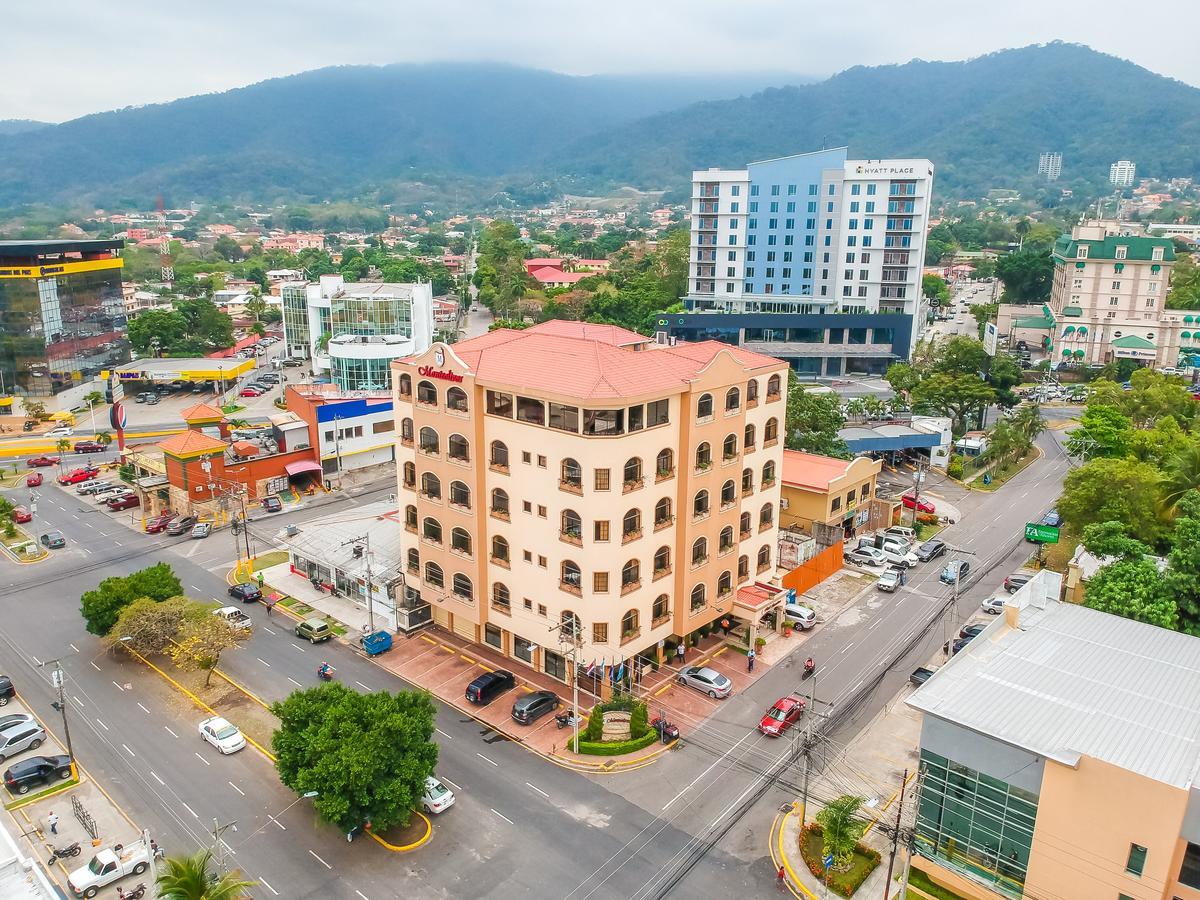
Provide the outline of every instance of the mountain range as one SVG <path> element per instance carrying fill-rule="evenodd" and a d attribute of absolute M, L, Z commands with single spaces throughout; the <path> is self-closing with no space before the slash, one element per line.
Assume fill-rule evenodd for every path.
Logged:
<path fill-rule="evenodd" d="M 1079 45 L 1057 43 L 1002 51 L 964 62 L 924 62 L 852 68 L 820 82 L 760 90 L 764 77 L 573 76 L 493 64 L 449 64 L 335 67 L 279 78 L 225 92 L 91 115 L 56 125 L 0 120 L 0 207 L 33 203 L 150 206 L 160 193 L 171 206 L 197 199 L 253 201 L 351 199 L 397 202 L 421 186 L 424 202 L 462 192 L 478 202 L 504 189 L 522 199 L 615 188 L 670 189 L 687 185 L 692 168 L 744 165 L 748 161 L 844 144 L 857 157 L 929 157 L 937 166 L 938 193 L 976 197 L 992 187 L 1035 186 L 1038 153 L 1049 149 L 1063 152 L 1063 186 L 1103 187 L 1111 161 L 1134 158 L 1142 175 L 1200 177 L 1200 90 Z"/>

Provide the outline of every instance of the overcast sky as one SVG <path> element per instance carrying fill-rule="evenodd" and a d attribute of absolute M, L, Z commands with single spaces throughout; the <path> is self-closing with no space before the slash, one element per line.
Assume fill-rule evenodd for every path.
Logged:
<path fill-rule="evenodd" d="M 900 63 L 913 59 L 963 59 L 999 49 L 1054 40 L 1077 42 L 1133 61 L 1162 74 L 1200 86 L 1200 57 L 1195 44 L 1200 8 L 1196 0 L 1154 6 L 1154 14 L 1142 15 L 1125 0 L 907 0 L 851 0 L 847 3 L 806 0 L 482 0 L 211 0 L 190 4 L 155 4 L 137 0 L 116 6 L 73 0 L 44 3 L 10 0 L 4 6 L 0 59 L 0 117 L 61 121 L 87 113 L 221 90 L 328 65 L 456 60 L 505 62 L 575 74 L 611 73 L 772 71 L 824 76 L 856 64 Z"/>

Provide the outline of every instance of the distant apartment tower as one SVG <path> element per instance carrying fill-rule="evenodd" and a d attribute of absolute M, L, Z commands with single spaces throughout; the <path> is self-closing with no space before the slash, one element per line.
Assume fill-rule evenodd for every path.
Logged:
<path fill-rule="evenodd" d="M 660 318 L 659 326 L 686 340 L 717 339 L 788 360 L 797 373 L 809 375 L 882 374 L 891 362 L 908 357 L 923 323 L 921 280 L 934 167 L 928 159 L 848 161 L 844 147 L 752 163 L 742 170 L 707 169 L 693 172 L 688 314 Z"/>
<path fill-rule="evenodd" d="M 1110 166 L 1110 172 L 1109 179 L 1112 184 L 1121 187 L 1130 187 L 1134 185 L 1136 174 L 1136 166 L 1133 161 L 1125 160 L 1119 160 Z"/>
<path fill-rule="evenodd" d="M 1040 153 L 1038 168 L 1038 174 L 1050 181 L 1056 180 L 1061 176 L 1062 160 L 1062 152 L 1054 151 Z"/>

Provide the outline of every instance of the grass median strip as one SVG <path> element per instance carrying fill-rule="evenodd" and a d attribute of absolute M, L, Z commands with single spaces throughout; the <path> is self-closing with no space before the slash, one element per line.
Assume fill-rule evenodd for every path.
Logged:
<path fill-rule="evenodd" d="M 16 800 L 5 803 L 4 808 L 11 812 L 37 801 L 63 792 L 76 786 L 80 783 L 77 776 L 68 779 L 39 792 L 25 795 Z"/>

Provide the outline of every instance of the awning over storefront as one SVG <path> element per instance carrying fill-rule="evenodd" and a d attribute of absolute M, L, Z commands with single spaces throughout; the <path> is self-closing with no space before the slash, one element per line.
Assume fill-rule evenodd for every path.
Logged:
<path fill-rule="evenodd" d="M 143 490 L 151 490 L 157 488 L 166 486 L 168 483 L 168 478 L 164 475 L 152 475 L 137 479 L 135 483 L 137 487 Z"/>
<path fill-rule="evenodd" d="M 287 464 L 285 469 L 287 476 L 294 476 L 310 472 L 315 472 L 319 473 L 323 470 L 320 463 L 310 460 L 303 460 Z"/>

